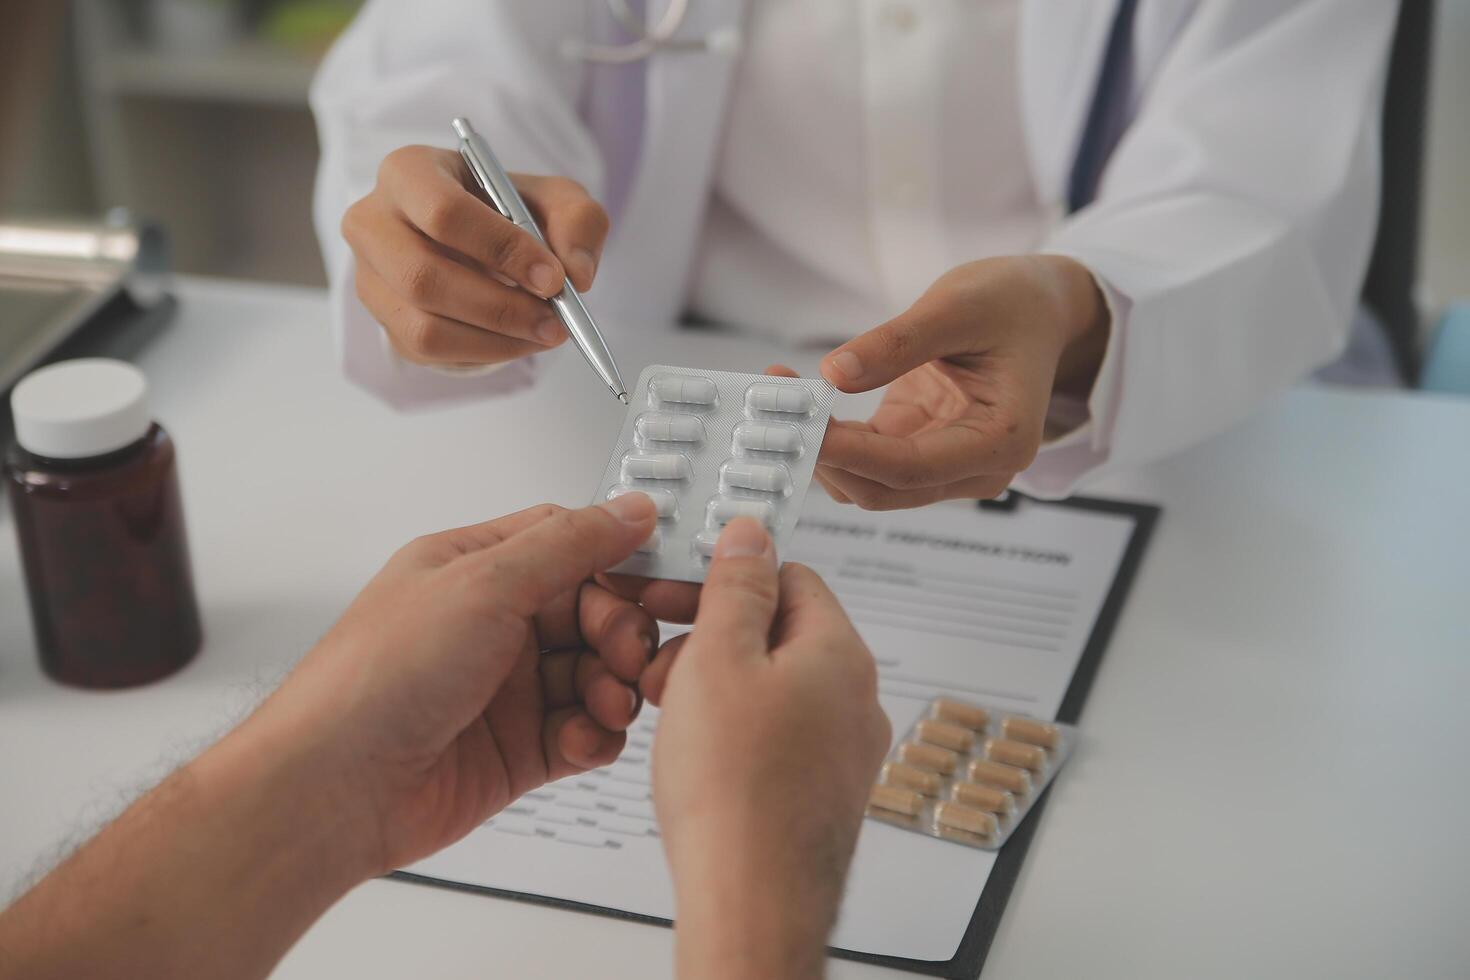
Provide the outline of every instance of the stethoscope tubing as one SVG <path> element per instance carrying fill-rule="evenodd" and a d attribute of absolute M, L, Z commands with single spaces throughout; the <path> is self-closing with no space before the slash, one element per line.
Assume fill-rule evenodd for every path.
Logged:
<path fill-rule="evenodd" d="M 672 0 L 657 24 L 650 30 L 633 12 L 626 0 L 605 0 L 614 18 L 636 39 L 625 44 L 595 44 L 571 40 L 564 42 L 563 49 L 567 56 L 585 61 L 608 64 L 627 64 L 643 60 L 662 50 L 696 50 L 710 47 L 709 39 L 683 40 L 676 37 L 689 12 L 690 0 Z"/>

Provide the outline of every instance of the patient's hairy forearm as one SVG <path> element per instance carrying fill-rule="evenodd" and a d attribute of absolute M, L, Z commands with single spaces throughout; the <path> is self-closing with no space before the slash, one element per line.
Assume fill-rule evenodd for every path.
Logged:
<path fill-rule="evenodd" d="M 263 978 L 315 918 L 371 871 L 373 858 L 357 845 L 363 838 L 333 777 L 309 756 L 310 747 L 257 718 L 172 776 L 118 818 L 0 916 L 0 978 L 146 977 L 158 980 L 187 977 Z"/>
<path fill-rule="evenodd" d="M 818 980 L 826 974 L 826 938 L 833 923 L 826 909 L 811 915 L 791 900 L 790 894 L 775 888 L 754 894 L 750 901 L 714 902 L 707 910 L 689 911 L 682 904 L 676 924 L 676 954 L 677 976 L 694 980 L 738 980 L 757 976 L 767 980 Z"/>
<path fill-rule="evenodd" d="M 825 975 L 827 939 L 835 921 L 854 842 L 849 834 L 798 839 L 777 834 L 763 834 L 748 840 L 736 834 L 716 834 L 727 846 L 697 850 L 681 864 L 677 877 L 676 961 L 678 977 L 705 980 L 758 977 L 768 980 L 815 980 Z"/>

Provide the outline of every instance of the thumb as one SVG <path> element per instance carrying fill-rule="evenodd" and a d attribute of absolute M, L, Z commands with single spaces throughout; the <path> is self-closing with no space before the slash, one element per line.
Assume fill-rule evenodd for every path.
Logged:
<path fill-rule="evenodd" d="M 976 324 L 960 315 L 960 311 L 943 307 L 925 297 L 900 315 L 839 347 L 825 357 L 821 364 L 822 376 L 840 390 L 850 393 L 862 392 L 883 386 L 930 361 L 973 350 L 977 336 Z"/>
<path fill-rule="evenodd" d="M 477 576 L 518 615 L 526 618 L 593 575 L 627 558 L 652 533 L 656 520 L 656 508 L 648 496 L 641 493 L 628 493 L 593 507 L 562 511 L 467 559 Z"/>
<path fill-rule="evenodd" d="M 769 636 L 777 608 L 779 588 L 774 545 L 763 525 L 750 518 L 738 518 L 727 526 L 717 542 L 714 558 L 701 591 L 699 606 L 693 628 L 693 639 L 709 643 L 732 659 L 766 655 L 769 649 Z"/>

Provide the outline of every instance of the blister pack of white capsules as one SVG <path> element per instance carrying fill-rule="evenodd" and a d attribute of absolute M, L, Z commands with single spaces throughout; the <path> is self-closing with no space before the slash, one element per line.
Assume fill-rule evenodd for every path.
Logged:
<path fill-rule="evenodd" d="M 663 579 L 703 582 L 721 528 L 739 515 L 761 520 L 770 532 L 779 558 L 798 520 L 831 412 L 835 391 L 826 381 L 652 365 L 644 370 L 630 395 L 628 414 L 593 500 L 597 503 L 635 490 L 651 496 L 660 515 L 654 532 L 635 554 L 611 571 Z"/>
<path fill-rule="evenodd" d="M 998 850 L 1021 823 L 1072 753 L 1078 736 L 1075 727 L 948 698 L 938 698 L 891 753 L 870 796 L 867 816 L 908 830 L 987 850 Z"/>

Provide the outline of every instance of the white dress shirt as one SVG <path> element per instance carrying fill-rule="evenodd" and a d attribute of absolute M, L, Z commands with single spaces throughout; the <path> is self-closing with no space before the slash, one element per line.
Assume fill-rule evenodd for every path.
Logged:
<path fill-rule="evenodd" d="M 1033 185 L 1021 126 L 1017 63 L 1018 0 L 924 3 L 913 0 L 755 0 L 749 13 L 744 54 L 735 79 L 691 292 L 691 310 L 703 318 L 814 343 L 842 342 L 908 308 L 943 272 L 973 259 L 1031 251 L 1041 242 L 1048 220 Z"/>

